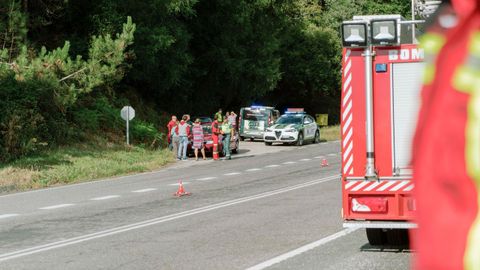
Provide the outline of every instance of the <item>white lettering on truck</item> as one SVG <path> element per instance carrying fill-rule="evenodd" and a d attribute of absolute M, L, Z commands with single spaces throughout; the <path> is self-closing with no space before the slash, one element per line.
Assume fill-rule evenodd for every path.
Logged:
<path fill-rule="evenodd" d="M 424 50 L 422 49 L 417 48 L 413 48 L 411 49 L 391 50 L 388 51 L 389 60 L 391 61 L 404 60 L 420 60 L 424 59 Z"/>

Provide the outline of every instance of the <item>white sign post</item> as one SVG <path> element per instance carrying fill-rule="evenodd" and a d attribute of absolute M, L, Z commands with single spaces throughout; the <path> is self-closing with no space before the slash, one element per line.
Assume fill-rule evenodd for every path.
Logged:
<path fill-rule="evenodd" d="M 135 110 L 130 106 L 124 106 L 121 111 L 121 116 L 126 122 L 126 135 L 127 145 L 129 145 L 129 121 L 131 121 L 135 116 Z"/>

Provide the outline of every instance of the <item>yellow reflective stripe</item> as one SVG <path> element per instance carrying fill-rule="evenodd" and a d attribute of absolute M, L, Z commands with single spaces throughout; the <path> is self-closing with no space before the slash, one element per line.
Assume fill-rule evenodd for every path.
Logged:
<path fill-rule="evenodd" d="M 434 64 L 432 63 L 430 63 L 425 65 L 423 77 L 423 83 L 426 85 L 428 85 L 432 83 L 434 79 L 435 75 L 436 68 Z"/>
<path fill-rule="evenodd" d="M 477 187 L 478 204 L 478 208 L 480 211 L 480 85 L 476 85 L 469 102 L 468 109 L 466 132 L 466 162 L 467 172 L 474 181 Z M 466 249 L 464 256 L 464 266 L 466 270 L 476 270 L 480 269 L 480 212 L 479 212 L 469 232 Z"/>
<path fill-rule="evenodd" d="M 427 63 L 424 70 L 423 81 L 424 85 L 428 85 L 432 83 L 435 77 L 436 70 L 435 63 L 436 56 L 439 52 L 445 43 L 447 39 L 442 35 L 435 33 L 425 33 L 420 39 L 420 47 L 424 49 L 425 55 L 425 59 L 428 59 Z"/>
<path fill-rule="evenodd" d="M 424 49 L 425 53 L 432 54 L 438 54 L 441 49 L 445 43 L 446 42 L 446 38 L 442 35 L 435 33 L 425 33 L 420 39 L 420 47 Z"/>
<path fill-rule="evenodd" d="M 480 32 L 477 32 L 472 35 L 469 46 L 469 52 L 473 55 L 479 57 L 480 57 Z"/>
<path fill-rule="evenodd" d="M 463 66 L 458 67 L 453 77 L 453 86 L 458 90 L 462 92 L 468 92 L 468 93 L 472 92 L 473 88 L 474 87 L 480 83 L 480 69 L 475 69 L 471 67 L 463 65 Z"/>

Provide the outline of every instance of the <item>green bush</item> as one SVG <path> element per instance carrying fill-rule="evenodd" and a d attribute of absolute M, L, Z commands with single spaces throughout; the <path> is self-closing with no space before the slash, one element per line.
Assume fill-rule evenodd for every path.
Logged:
<path fill-rule="evenodd" d="M 71 120 L 81 131 L 88 133 L 92 133 L 100 131 L 117 132 L 122 128 L 122 121 L 119 115 L 120 109 L 114 108 L 106 97 L 100 96 L 88 95 L 79 100 L 75 106 L 71 110 Z"/>
<path fill-rule="evenodd" d="M 130 124 L 130 137 L 133 143 L 139 144 L 148 147 L 153 148 L 157 148 L 161 146 L 163 141 L 163 134 L 157 130 L 157 129 L 153 124 L 145 122 L 141 120 L 133 120 Z"/>
<path fill-rule="evenodd" d="M 0 79 L 0 161 L 5 161 L 29 154 L 41 147 L 66 140 L 70 132 L 64 115 L 52 101 L 55 94 L 52 87 L 48 83 L 39 80 L 24 82 L 18 82 L 12 76 L 6 75 Z"/>

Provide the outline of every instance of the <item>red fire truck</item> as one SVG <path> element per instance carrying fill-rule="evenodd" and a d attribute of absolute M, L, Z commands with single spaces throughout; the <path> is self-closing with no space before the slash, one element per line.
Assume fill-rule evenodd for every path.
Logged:
<path fill-rule="evenodd" d="M 414 24 L 421 21 L 405 21 L 400 15 L 383 15 L 381 16 L 355 16 L 353 20 L 342 23 L 343 52 L 342 67 L 341 131 L 342 163 L 342 191 L 343 195 L 342 213 L 344 220 L 344 227 L 366 228 L 367 237 L 371 245 L 392 244 L 405 244 L 408 239 L 407 230 L 417 226 L 411 221 L 415 210 L 415 200 L 412 196 L 412 191 L 415 187 L 410 166 L 412 137 L 414 133 L 419 105 L 424 53 L 416 44 Z"/>

